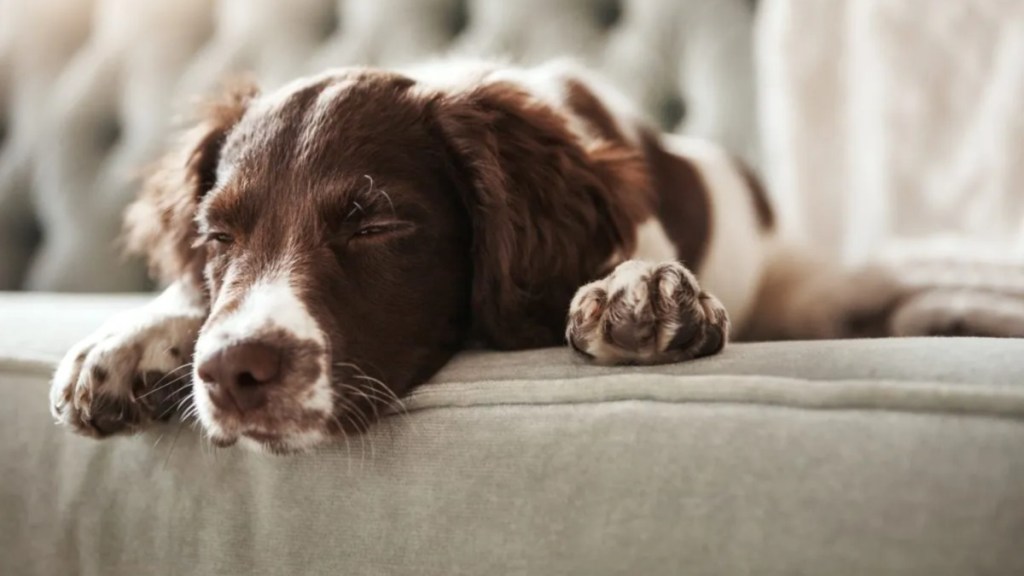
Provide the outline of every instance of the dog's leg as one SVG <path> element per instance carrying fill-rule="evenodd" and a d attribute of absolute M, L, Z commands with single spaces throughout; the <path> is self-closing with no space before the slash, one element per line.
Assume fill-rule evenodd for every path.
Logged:
<path fill-rule="evenodd" d="M 170 286 L 154 301 L 139 309 L 129 311 L 113 319 L 70 350 L 59 364 L 53 378 L 50 395 L 51 412 L 58 422 L 84 435 L 102 437 L 117 433 L 133 433 L 152 421 L 169 417 L 186 397 L 191 385 L 191 359 L 195 341 L 206 315 L 206 309 L 197 293 L 180 282 Z"/>
<path fill-rule="evenodd" d="M 817 339 L 865 337 L 969 335 L 978 336 L 1024 336 L 1024 272 L 1004 267 L 989 272 L 982 267 L 960 263 L 941 267 L 920 262 L 906 262 L 899 265 L 877 265 L 846 269 L 794 247 L 781 245 L 772 251 L 752 316 L 738 338 L 745 340 Z"/>
<path fill-rule="evenodd" d="M 713 354 L 721 350 L 729 338 L 729 319 L 725 309 L 715 297 L 702 291 L 693 274 L 678 262 L 653 263 L 631 259 L 621 264 L 607 277 L 584 286 L 578 290 L 570 306 L 566 336 L 573 349 L 599 363 L 608 364 L 650 364 L 676 362 Z"/>

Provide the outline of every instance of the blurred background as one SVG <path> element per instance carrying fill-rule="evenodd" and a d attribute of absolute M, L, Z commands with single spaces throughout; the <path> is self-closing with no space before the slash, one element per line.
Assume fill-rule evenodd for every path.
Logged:
<path fill-rule="evenodd" d="M 122 209 L 135 194 L 142 171 L 157 156 L 194 98 L 216 87 L 225 75 L 249 70 L 268 88 L 327 67 L 354 64 L 405 64 L 448 53 L 507 56 L 526 63 L 569 54 L 600 71 L 641 104 L 653 122 L 665 130 L 712 138 L 747 159 L 764 177 L 789 232 L 846 261 L 856 263 L 888 253 L 942 253 L 1014 263 L 1024 263 L 1024 0 L 0 0 L 0 290 L 124 291 L 148 288 L 142 264 L 122 260 L 115 245 Z"/>

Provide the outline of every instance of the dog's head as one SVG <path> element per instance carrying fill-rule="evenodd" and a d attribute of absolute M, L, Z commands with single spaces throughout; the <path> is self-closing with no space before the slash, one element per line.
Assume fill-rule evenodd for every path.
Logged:
<path fill-rule="evenodd" d="M 190 283 L 206 295 L 210 313 L 196 343 L 193 372 L 195 400 L 200 420 L 213 441 L 226 445 L 243 438 L 276 452 L 303 449 L 336 432 L 359 432 L 384 408 L 439 369 L 470 336 L 502 348 L 558 344 L 569 298 L 611 252 L 631 242 L 629 209 L 618 206 L 608 189 L 637 174 L 636 157 L 608 148 L 586 149 L 576 141 L 557 112 L 532 103 L 528 94 L 508 85 L 487 85 L 455 92 L 426 89 L 405 76 L 370 70 L 346 70 L 302 80 L 265 96 L 243 86 L 211 105 L 177 151 L 167 156 L 127 215 L 129 247 L 147 254 L 153 269 L 163 280 Z"/>

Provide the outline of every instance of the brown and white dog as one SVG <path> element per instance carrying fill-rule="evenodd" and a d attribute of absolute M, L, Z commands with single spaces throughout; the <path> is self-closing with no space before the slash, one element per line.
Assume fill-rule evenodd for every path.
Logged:
<path fill-rule="evenodd" d="M 77 432 L 98 437 L 133 431 L 186 405 L 218 446 L 242 442 L 274 452 L 300 451 L 334 435 L 364 430 L 374 413 L 428 379 L 470 340 L 501 350 L 568 344 L 592 361 L 615 364 L 676 362 L 719 352 L 733 333 L 747 339 L 837 337 L 894 330 L 890 315 L 901 294 L 883 274 L 847 274 L 821 268 L 780 242 L 768 201 L 751 174 L 737 160 L 710 143 L 661 135 L 646 126 L 623 97 L 570 64 L 558 62 L 527 70 L 473 61 L 398 72 L 352 68 L 304 78 L 265 96 L 248 87 L 234 89 L 211 106 L 175 152 L 168 155 L 127 214 L 127 245 L 148 256 L 153 272 L 169 286 L 152 304 L 116 319 L 70 350 L 55 373 L 50 398 L 53 416 Z"/>

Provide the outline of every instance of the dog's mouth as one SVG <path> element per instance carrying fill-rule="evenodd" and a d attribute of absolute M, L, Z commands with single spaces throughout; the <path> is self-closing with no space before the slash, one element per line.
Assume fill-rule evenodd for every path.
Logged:
<path fill-rule="evenodd" d="M 196 390 L 195 397 L 198 418 L 208 438 L 214 446 L 225 448 L 238 444 L 256 451 L 277 454 L 285 454 L 305 451 L 329 438 L 332 434 L 331 427 L 333 407 L 308 407 L 299 399 L 288 396 L 270 397 L 258 405 L 241 407 L 236 403 L 217 402 L 204 390 Z"/>
<path fill-rule="evenodd" d="M 285 454 L 306 451 L 330 437 L 332 417 L 335 411 L 335 394 L 324 368 L 328 361 L 321 347 L 310 344 L 305 347 L 279 336 L 274 346 L 263 345 L 266 339 L 241 345 L 222 347 L 212 354 L 207 354 L 204 363 L 195 369 L 193 377 L 195 413 L 211 443 L 218 447 L 240 446 L 264 453 Z M 262 356 L 273 356 L 274 362 L 262 362 Z M 235 366 L 242 362 L 242 370 Z"/>
<path fill-rule="evenodd" d="M 242 435 L 263 444 L 281 443 L 283 436 L 277 433 L 252 430 L 244 432 Z"/>
<path fill-rule="evenodd" d="M 281 455 L 305 452 L 329 438 L 327 431 L 322 429 L 312 429 L 288 433 L 284 433 L 259 429 L 248 429 L 241 431 L 227 431 L 222 428 L 208 435 L 212 444 L 220 448 L 227 448 L 238 444 L 253 451 Z"/>
<path fill-rule="evenodd" d="M 335 438 L 345 438 L 365 433 L 377 421 L 379 407 L 368 402 L 374 397 L 351 384 L 337 385 L 331 395 L 334 401 L 328 406 L 308 406 L 300 396 L 284 395 L 271 398 L 257 407 L 247 410 L 240 410 L 237 405 L 214 402 L 205 391 L 195 391 L 195 403 L 200 406 L 196 413 L 208 439 L 216 447 L 225 448 L 237 445 L 257 452 L 275 454 L 289 454 L 305 452 Z"/>
<path fill-rule="evenodd" d="M 251 430 L 243 433 L 240 439 L 240 444 L 256 451 L 279 455 L 285 455 L 303 452 L 322 442 L 327 437 L 321 433 L 303 433 L 288 435 L 262 431 Z"/>

